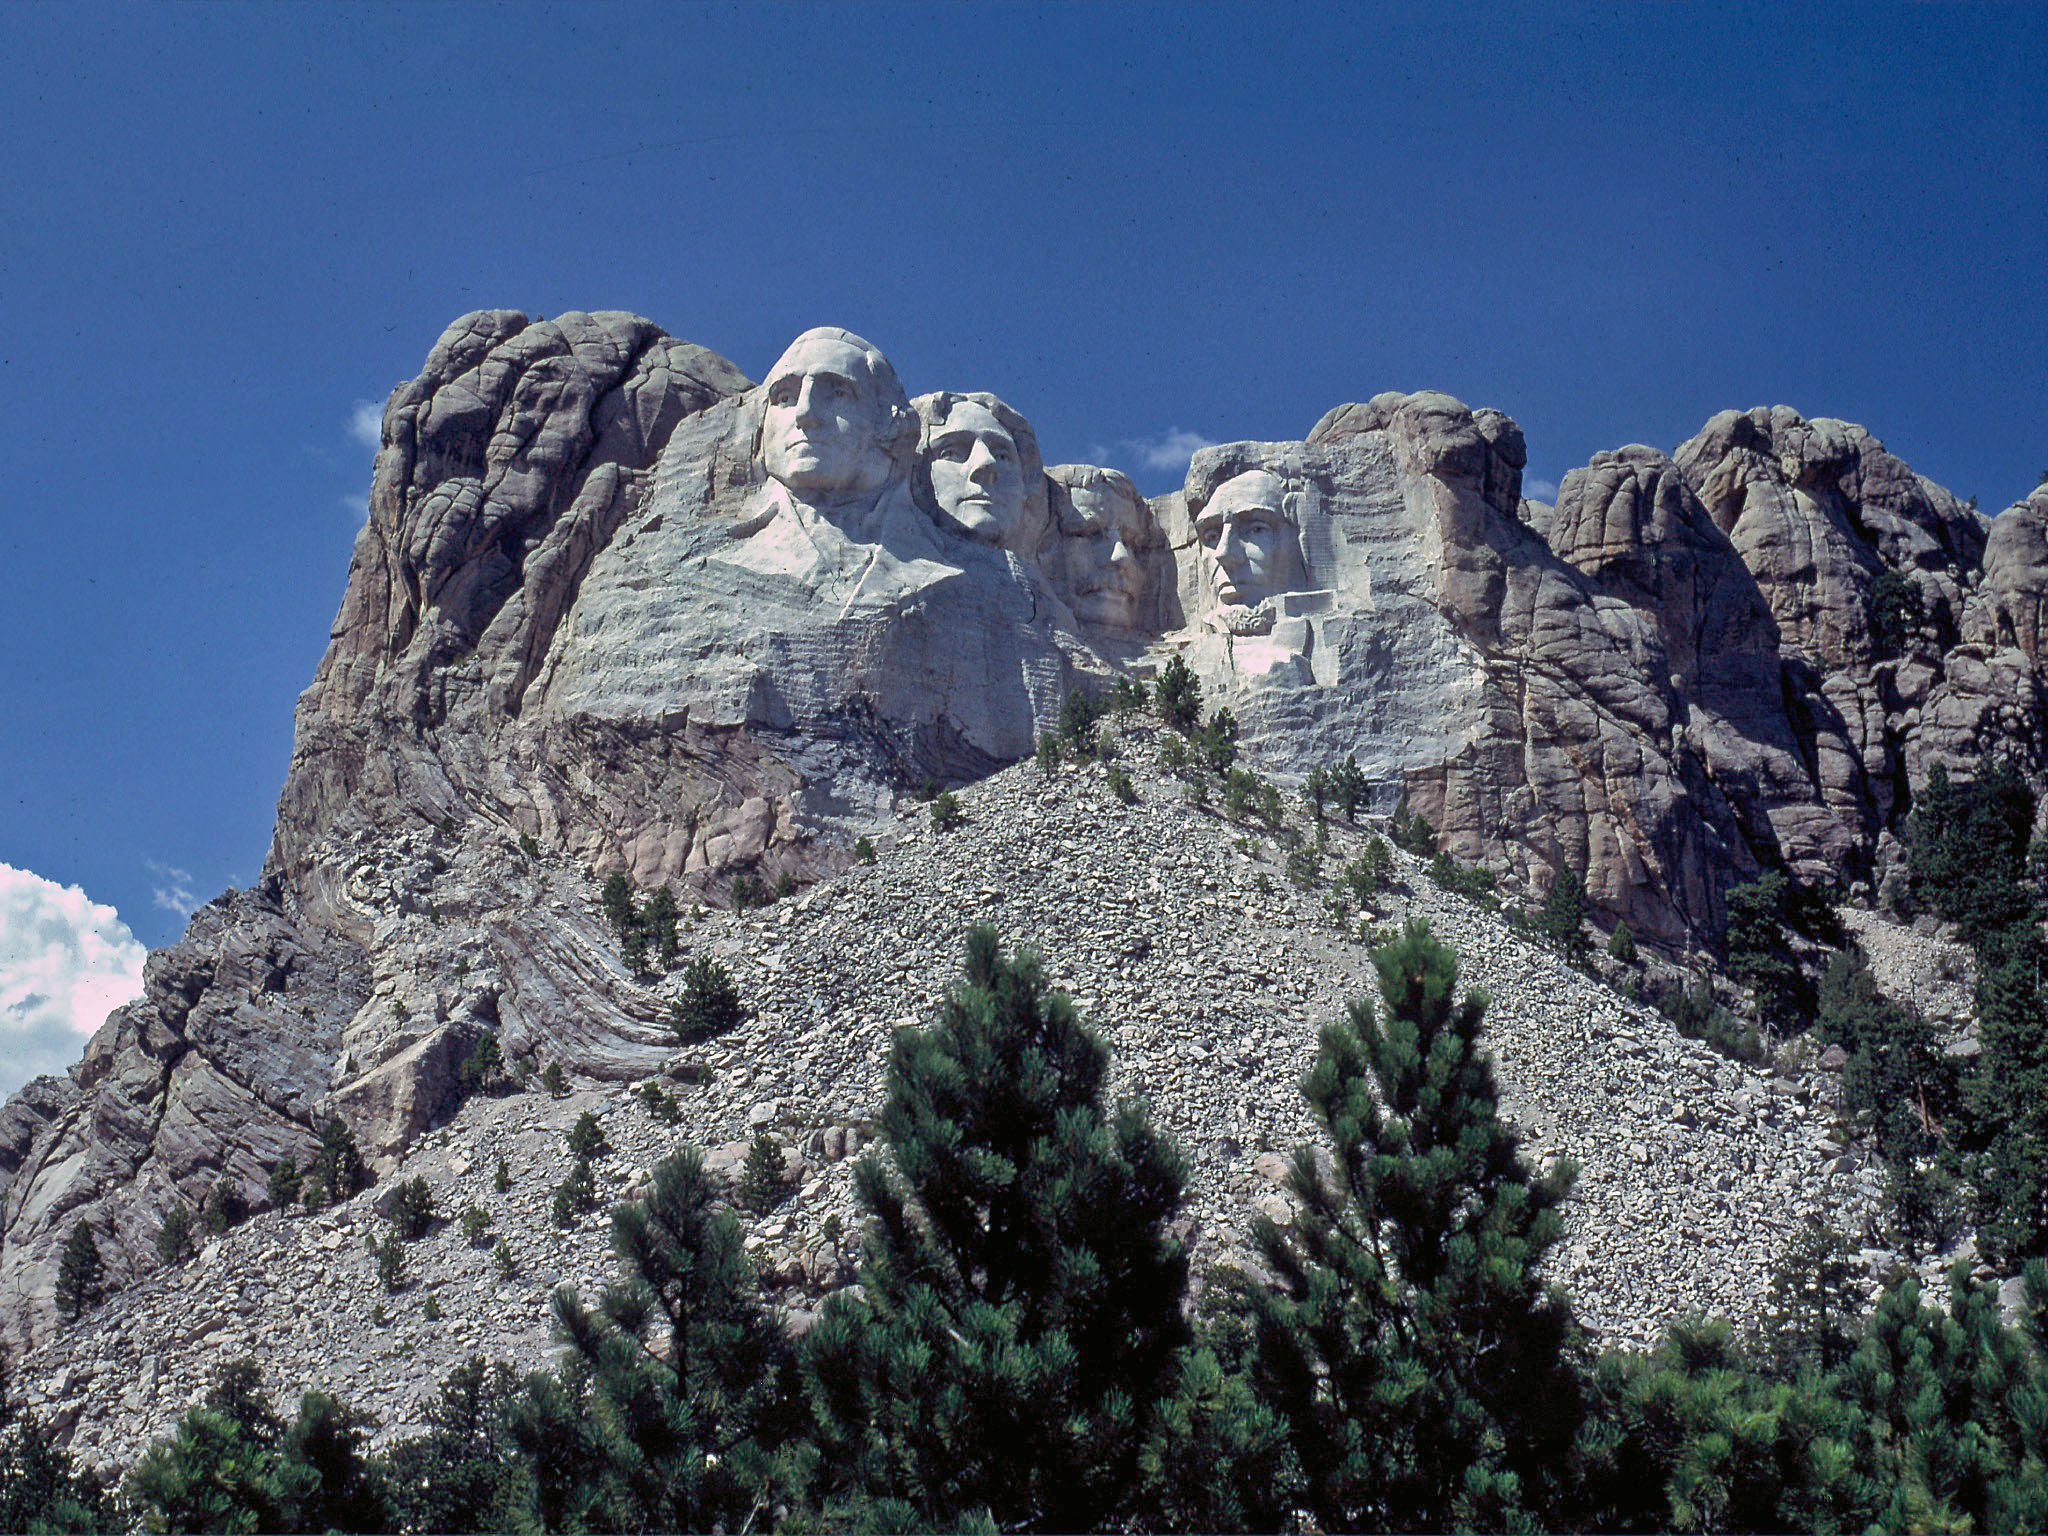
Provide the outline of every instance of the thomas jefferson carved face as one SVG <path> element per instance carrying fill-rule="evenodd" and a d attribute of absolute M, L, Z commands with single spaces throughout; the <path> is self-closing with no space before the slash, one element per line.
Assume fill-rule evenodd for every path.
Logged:
<path fill-rule="evenodd" d="M 1288 554 L 1295 528 L 1285 509 L 1285 485 L 1279 477 L 1264 470 L 1250 470 L 1237 475 L 1221 484 L 1197 516 L 1196 531 L 1205 554 L 1208 580 L 1221 605 L 1255 607 L 1283 589 L 1278 584 L 1290 575 Z"/>
<path fill-rule="evenodd" d="M 885 440 L 895 422 L 888 394 L 901 392 L 877 376 L 871 349 L 842 333 L 825 331 L 801 335 L 770 371 L 766 382 L 760 436 L 761 461 L 768 474 L 807 499 L 823 499 L 879 489 L 893 470 Z"/>
<path fill-rule="evenodd" d="M 930 428 L 925 453 L 933 498 L 939 512 L 954 521 L 971 538 L 982 544 L 1006 545 L 1023 518 L 1026 492 L 1022 456 L 1015 438 L 984 405 L 965 399 L 954 402 L 944 422 Z"/>
<path fill-rule="evenodd" d="M 1151 527 L 1147 511 L 1128 481 L 1104 479 L 1070 486 L 1060 514 L 1058 571 L 1076 618 L 1088 625 L 1128 629 L 1137 626 L 1146 589 L 1146 574 L 1137 552 L 1150 542 Z"/>

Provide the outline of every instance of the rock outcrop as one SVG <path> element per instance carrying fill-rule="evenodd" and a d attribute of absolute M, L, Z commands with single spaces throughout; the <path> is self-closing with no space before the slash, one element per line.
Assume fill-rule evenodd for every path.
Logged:
<path fill-rule="evenodd" d="M 2048 569 L 2048 492 L 1992 521 L 1912 473 L 1862 429 L 1777 409 L 1724 413 L 1673 454 L 1630 445 L 1565 476 L 1554 508 L 1521 498 L 1525 443 L 1511 419 L 1437 394 L 1387 394 L 1331 411 L 1298 443 L 1227 443 L 1196 454 L 1183 490 L 1148 502 L 1114 472 L 1067 464 L 1045 472 L 1023 416 L 985 392 L 908 394 L 878 350 L 844 331 L 806 332 L 757 387 L 727 361 L 625 313 L 527 317 L 494 310 L 458 320 L 387 406 L 369 507 L 327 653 L 303 698 L 271 855 L 258 888 L 221 897 L 149 965 L 146 997 L 113 1015 L 68 1079 L 40 1079 L 0 1109 L 0 1345 L 13 1353 L 51 1334 L 56 1253 L 77 1220 L 94 1230 L 117 1285 L 150 1277 L 161 1213 L 227 1180 L 260 1207 L 268 1169 L 337 1113 L 387 1169 L 457 1108 L 457 1065 L 486 1030 L 508 1056 L 559 1062 L 587 1082 L 626 1083 L 659 1069 L 673 1047 L 663 992 L 625 974 L 586 884 L 613 871 L 717 908 L 741 881 L 806 885 L 845 871 L 857 835 L 886 835 L 908 790 L 985 781 L 1056 723 L 1063 696 L 1186 658 L 1243 723 L 1250 760 L 1283 781 L 1349 753 L 1373 779 L 1376 810 L 1403 797 L 1437 826 L 1443 848 L 1537 897 L 1566 865 L 1582 869 L 1598 913 L 1673 954 L 1713 941 L 1727 888 L 1765 868 L 1874 888 L 1917 788 L 1937 762 L 1963 774 L 1994 749 L 2040 766 L 2048 721 L 2040 675 Z M 870 1092 L 872 1060 L 792 1084 L 789 1097 Z M 1103 934 L 1137 920 L 1127 892 L 1102 912 Z M 1201 904 L 1210 888 L 1153 885 L 1153 894 Z"/>

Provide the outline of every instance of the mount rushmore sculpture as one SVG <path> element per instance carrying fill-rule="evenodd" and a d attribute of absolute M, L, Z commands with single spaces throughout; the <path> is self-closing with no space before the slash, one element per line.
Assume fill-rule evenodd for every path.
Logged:
<path fill-rule="evenodd" d="M 300 746 L 280 825 L 277 863 L 289 874 L 345 801 L 335 788 L 359 770 L 398 786 L 388 720 L 471 717 L 461 764 L 439 739 L 421 795 L 472 806 L 481 793 L 519 826 L 647 883 L 686 877 L 714 896 L 735 873 L 825 868 L 909 786 L 968 781 L 1029 753 L 1066 696 L 1186 659 L 1211 705 L 1229 707 L 1261 769 L 1284 780 L 1351 755 L 1373 783 L 1379 810 L 1404 798 L 1439 830 L 1445 849 L 1535 893 L 1571 865 L 1606 916 L 1673 947 L 1718 929 L 1724 889 L 1771 866 L 1824 882 L 1876 881 L 1911 788 L 1937 760 L 1965 770 L 1994 737 L 2037 755 L 2042 719 L 2027 591 L 2040 562 L 1987 559 L 1991 520 L 1914 475 L 1862 429 L 1778 409 L 1722 413 L 1674 456 L 1636 444 L 1566 475 L 1554 507 L 1522 498 L 1523 436 L 1509 417 L 1428 392 L 1337 407 L 1298 442 L 1235 442 L 1200 449 L 1180 491 L 1149 499 L 1114 468 L 1043 464 L 1027 418 L 993 394 L 945 390 L 912 397 L 875 345 L 842 329 L 805 331 L 753 386 L 726 362 L 627 315 L 571 315 L 540 323 L 496 311 L 460 321 L 388 407 L 372 505 L 332 652 L 301 707 Z M 1877 584 L 1886 576 L 1911 585 L 1920 619 L 1903 642 L 1872 639 Z"/>

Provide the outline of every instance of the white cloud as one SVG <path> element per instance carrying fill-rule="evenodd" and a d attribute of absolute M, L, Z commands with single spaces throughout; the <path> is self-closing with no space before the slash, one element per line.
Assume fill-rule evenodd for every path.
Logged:
<path fill-rule="evenodd" d="M 1557 483 L 1541 478 L 1531 478 L 1524 481 L 1522 493 L 1525 498 L 1554 504 L 1558 491 Z"/>
<path fill-rule="evenodd" d="M 32 873 L 0 863 L 0 1095 L 10 1094 L 33 1076 L 61 1072 L 79 1058 L 85 1038 L 100 1027 L 111 1010 L 141 995 L 144 949 L 112 907 L 93 903 L 79 888 L 62 886 Z"/>
<path fill-rule="evenodd" d="M 366 399 L 353 402 L 348 425 L 349 436 L 357 443 L 373 453 L 381 447 L 382 406 Z"/>
<path fill-rule="evenodd" d="M 144 864 L 163 884 L 153 889 L 153 903 L 156 908 L 171 912 L 181 917 L 188 917 L 202 903 L 191 887 L 193 876 L 187 871 L 145 859 Z"/>
<path fill-rule="evenodd" d="M 1197 433 L 1176 426 L 1148 437 L 1122 440 L 1109 447 L 1097 445 L 1091 449 L 1091 457 L 1104 464 L 1127 463 L 1155 474 L 1184 473 L 1194 452 L 1215 442 Z"/>
<path fill-rule="evenodd" d="M 344 494 L 337 497 L 337 504 L 359 524 L 367 520 L 369 515 L 369 500 L 367 492 L 358 494 Z"/>

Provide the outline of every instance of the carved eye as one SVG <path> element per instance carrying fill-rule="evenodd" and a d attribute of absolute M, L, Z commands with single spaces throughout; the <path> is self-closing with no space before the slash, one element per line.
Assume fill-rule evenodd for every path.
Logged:
<path fill-rule="evenodd" d="M 797 395 L 797 387 L 792 380 L 779 380 L 771 387 L 768 398 L 771 404 L 778 406 L 787 406 L 794 403 Z"/>

